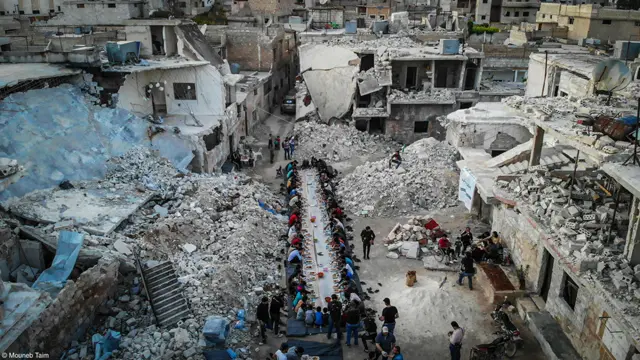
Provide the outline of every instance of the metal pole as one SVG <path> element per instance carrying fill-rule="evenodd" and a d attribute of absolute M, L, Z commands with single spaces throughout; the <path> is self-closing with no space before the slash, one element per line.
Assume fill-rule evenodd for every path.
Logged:
<path fill-rule="evenodd" d="M 636 123 L 633 131 L 632 132 L 634 143 L 633 151 L 631 155 L 624 161 L 623 165 L 626 165 L 633 157 L 632 164 L 635 165 L 640 165 L 640 159 L 638 158 L 637 151 L 638 143 L 640 140 L 638 139 L 639 137 L 640 113 L 640 98 L 638 98 Z"/>
<path fill-rule="evenodd" d="M 615 203 L 614 211 L 608 235 L 606 241 L 606 243 L 608 243 L 611 237 L 612 232 L 614 223 L 615 223 L 615 219 L 617 212 L 619 203 L 620 193 L 622 192 L 622 188 L 620 184 L 618 184 L 617 188 L 617 192 L 616 196 Z"/>
<path fill-rule="evenodd" d="M 549 51 L 545 50 L 545 65 L 544 72 L 543 83 L 541 91 L 541 97 L 544 96 L 544 91 L 546 83 L 547 74 L 548 68 L 547 70 L 548 60 L 548 52 Z"/>
<path fill-rule="evenodd" d="M 578 150 L 576 155 L 574 168 L 570 184 L 570 192 L 569 201 L 571 201 L 571 198 L 573 190 L 573 186 L 575 181 L 577 169 L 578 164 L 579 160 L 580 151 Z"/>

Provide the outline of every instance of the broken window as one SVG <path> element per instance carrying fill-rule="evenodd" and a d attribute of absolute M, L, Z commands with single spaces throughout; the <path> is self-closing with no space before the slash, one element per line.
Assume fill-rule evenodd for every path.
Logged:
<path fill-rule="evenodd" d="M 116 8 L 116 4 L 108 4 L 108 8 Z"/>
<path fill-rule="evenodd" d="M 36 15 L 41 13 L 40 12 L 39 10 L 38 10 L 32 10 L 32 14 Z"/>
<path fill-rule="evenodd" d="M 505 14 L 505 16 L 508 16 L 506 17 L 510 16 L 510 12 L 508 10 Z"/>
<path fill-rule="evenodd" d="M 574 17 L 569 17 L 569 24 L 574 24 L 574 19 L 575 21 Z"/>
<path fill-rule="evenodd" d="M 375 21 L 376 17 L 375 15 L 374 15 L 369 15 L 370 19 L 374 19 Z"/>
<path fill-rule="evenodd" d="M 220 144 L 222 140 L 222 131 L 221 124 L 213 129 L 213 132 L 209 134 L 203 136 L 203 140 L 204 140 L 207 151 L 210 151 Z"/>
<path fill-rule="evenodd" d="M 515 13 L 514 11 L 514 16 L 517 17 L 519 17 L 519 13 L 517 10 Z"/>
<path fill-rule="evenodd" d="M 636 27 L 640 26 L 640 21 L 635 21 L 634 24 Z"/>
<path fill-rule="evenodd" d="M 523 16 L 526 17 L 530 16 L 529 15 L 529 12 L 523 12 Z"/>
<path fill-rule="evenodd" d="M 268 81 L 264 83 L 263 88 L 263 92 L 264 94 L 268 94 L 271 90 L 272 86 L 271 79 L 268 80 Z"/>
<path fill-rule="evenodd" d="M 485 20 L 486 18 L 485 14 L 484 16 L 483 14 L 481 17 L 481 20 Z"/>
<path fill-rule="evenodd" d="M 258 94 L 257 88 L 254 88 L 253 93 L 254 96 L 257 96 Z"/>
<path fill-rule="evenodd" d="M 385 18 L 385 16 L 383 15 L 378 16 L 380 17 L 380 20 L 384 20 Z"/>
<path fill-rule="evenodd" d="M 461 109 L 467 109 L 472 107 L 473 103 L 471 102 L 462 102 L 461 101 L 459 109 L 460 108 Z"/>
<path fill-rule="evenodd" d="M 414 124 L 414 133 L 426 133 L 428 132 L 429 122 L 430 121 L 415 121 Z"/>
<path fill-rule="evenodd" d="M 196 94 L 195 83 L 173 83 L 174 95 L 175 100 L 196 100 Z"/>
<path fill-rule="evenodd" d="M 612 24 L 612 20 L 608 19 L 610 20 L 602 20 L 602 24 L 607 25 L 608 25 Z"/>
<path fill-rule="evenodd" d="M 546 14 L 542 14 L 542 17 L 543 19 L 546 18 Z"/>
<path fill-rule="evenodd" d="M 569 277 L 565 271 L 564 276 L 562 295 L 563 298 L 572 310 L 576 308 L 575 307 L 579 287 L 570 276 Z"/>
<path fill-rule="evenodd" d="M 76 4 L 77 8 L 83 8 L 86 6 L 83 4 Z"/>
<path fill-rule="evenodd" d="M 186 8 L 187 5 L 186 2 L 180 2 L 178 3 L 180 8 Z"/>

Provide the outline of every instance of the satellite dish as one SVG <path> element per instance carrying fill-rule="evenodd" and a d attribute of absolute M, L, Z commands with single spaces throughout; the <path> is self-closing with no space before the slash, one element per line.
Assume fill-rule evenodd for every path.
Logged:
<path fill-rule="evenodd" d="M 593 73 L 594 84 L 597 91 L 610 94 L 611 92 L 621 90 L 627 87 L 632 80 L 632 75 L 629 69 L 622 61 L 614 59 L 609 59 L 601 62 L 594 68 Z"/>
<path fill-rule="evenodd" d="M 329 2 L 328 0 L 319 0 L 319 3 L 323 5 Z"/>

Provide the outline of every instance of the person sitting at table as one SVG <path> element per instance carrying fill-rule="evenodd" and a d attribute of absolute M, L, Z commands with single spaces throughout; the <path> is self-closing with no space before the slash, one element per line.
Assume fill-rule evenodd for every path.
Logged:
<path fill-rule="evenodd" d="M 288 221 L 289 226 L 292 226 L 300 221 L 299 215 L 299 211 L 293 211 L 290 216 L 289 219 L 289 223 Z"/>
<path fill-rule="evenodd" d="M 351 279 L 353 278 L 354 274 L 353 270 L 349 264 L 345 264 L 345 268 L 347 271 L 348 278 Z"/>
<path fill-rule="evenodd" d="M 294 305 L 294 310 L 297 314 L 298 309 L 303 306 L 305 305 L 308 300 L 308 299 L 307 295 L 302 295 L 301 293 L 297 293 L 301 295 L 301 296 L 298 300 Z M 296 299 L 298 296 L 299 295 L 296 295 Z"/>
<path fill-rule="evenodd" d="M 289 264 L 295 264 L 302 263 L 303 260 L 302 255 L 303 250 L 300 248 L 296 247 L 290 252 L 287 260 Z"/>
<path fill-rule="evenodd" d="M 346 255 L 345 253 L 346 249 L 346 246 L 340 250 L 340 256 L 342 260 L 345 264 L 351 266 L 353 269 L 354 264 L 351 258 L 347 256 Z M 345 249 L 345 250 L 344 252 L 342 249 Z"/>
<path fill-rule="evenodd" d="M 296 315 L 296 320 L 299 320 L 304 321 L 305 315 L 305 307 L 306 306 L 302 305 L 295 311 Z"/>

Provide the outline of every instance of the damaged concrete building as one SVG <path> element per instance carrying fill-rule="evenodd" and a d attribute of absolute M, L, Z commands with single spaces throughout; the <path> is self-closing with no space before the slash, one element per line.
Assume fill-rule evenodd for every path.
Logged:
<path fill-rule="evenodd" d="M 550 55 L 547 62 L 557 69 L 551 79 L 566 77 L 561 87 L 554 79 L 544 87 L 546 97 L 509 97 L 498 103 L 480 103 L 471 108 L 451 113 L 447 118 L 447 140 L 458 149 L 463 159 L 457 162 L 461 172 L 460 197 L 468 208 L 492 224 L 492 229 L 499 233 L 513 261 L 523 274 L 529 295 L 516 300 L 520 315 L 526 320 L 549 358 L 576 359 L 629 359 L 640 354 L 639 304 L 640 300 L 640 265 L 638 204 L 640 197 L 640 162 L 634 152 L 634 143 L 638 137 L 633 123 L 626 123 L 621 119 L 634 118 L 638 110 L 635 102 L 615 93 L 609 105 L 605 96 L 595 98 L 590 73 L 581 74 L 582 64 L 593 67 L 597 56 Z M 529 74 L 542 74 L 544 70 L 536 69 L 544 55 L 532 53 Z M 543 79 L 537 78 L 527 84 L 540 96 Z M 568 96 L 552 96 L 554 86 Z M 575 84 L 571 83 L 577 75 L 586 76 Z"/>
<path fill-rule="evenodd" d="M 460 108 L 468 108 L 480 101 L 497 101 L 515 93 L 510 89 L 494 89 L 482 90 L 480 86 L 484 67 L 484 54 L 476 49 L 463 45 L 456 39 L 443 39 L 439 42 L 417 41 L 410 38 L 391 34 L 375 40 L 360 41 L 347 35 L 329 40 L 326 45 L 318 44 L 312 40 L 300 47 L 301 57 L 301 71 L 311 99 L 323 121 L 327 121 L 333 117 L 341 118 L 349 113 L 357 128 L 372 133 L 384 133 L 401 142 L 410 143 L 420 138 L 430 136 L 444 138 L 444 132 L 436 120 L 437 116 L 445 115 Z M 312 33 L 308 32 L 301 35 L 311 39 Z M 331 59 L 322 56 L 331 52 Z"/>
<path fill-rule="evenodd" d="M 210 25 L 206 27 L 205 34 L 210 45 L 220 50 L 223 58 L 231 64 L 234 71 L 266 72 L 270 73 L 269 84 L 265 88 L 267 101 L 261 104 L 263 110 L 257 115 L 259 119 L 264 119 L 272 109 L 279 105 L 284 97 L 294 87 L 299 62 L 295 40 L 294 32 L 285 29 L 282 25 L 274 24 L 263 27 L 252 22 L 251 27 L 243 27 L 237 28 L 233 26 Z"/>

